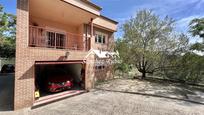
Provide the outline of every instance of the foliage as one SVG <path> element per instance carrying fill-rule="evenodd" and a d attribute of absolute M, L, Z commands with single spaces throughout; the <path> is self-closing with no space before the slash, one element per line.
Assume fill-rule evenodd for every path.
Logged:
<path fill-rule="evenodd" d="M 189 26 L 190 24 L 190 32 L 191 32 L 193 36 L 198 36 L 204 39 L 204 18 L 196 19 L 198 18 L 194 19 L 190 22 Z"/>
<path fill-rule="evenodd" d="M 190 48 L 190 50 L 195 50 L 204 52 L 204 44 L 202 43 L 197 43 L 193 44 Z"/>
<path fill-rule="evenodd" d="M 0 43 L 0 57 L 5 58 L 11 58 L 15 57 L 15 39 L 3 39 L 3 41 L 2 39 L 3 43 Z"/>
<path fill-rule="evenodd" d="M 145 78 L 146 74 L 156 76 L 164 77 L 170 79 L 177 80 L 182 82 L 199 83 L 204 81 L 204 56 L 194 53 L 194 50 L 204 52 L 204 43 L 195 43 L 190 45 L 188 36 L 185 34 L 179 34 L 174 31 L 174 20 L 167 16 L 163 19 L 156 15 L 150 10 L 142 10 L 137 12 L 136 16 L 125 22 L 122 27 L 124 34 L 124 39 L 118 39 L 116 42 L 115 50 L 118 50 L 121 58 L 123 62 L 120 64 L 116 65 L 116 68 L 122 71 L 126 72 L 131 70 L 132 65 L 138 69 L 138 71 L 142 73 L 142 78 Z M 190 24 L 190 31 L 194 36 L 198 36 L 203 37 L 203 19 L 194 19 Z"/>
<path fill-rule="evenodd" d="M 175 21 L 167 16 L 163 19 L 160 19 L 160 17 L 156 15 L 150 10 L 142 10 L 138 12 L 136 16 L 132 18 L 123 25 L 124 37 L 124 41 L 127 49 L 124 53 L 124 58 L 125 56 L 126 63 L 133 64 L 134 64 L 138 71 L 142 73 L 143 74 L 142 78 L 145 78 L 146 73 L 153 73 L 158 70 L 167 66 L 165 60 L 166 60 L 166 56 L 167 54 L 171 54 L 183 51 L 188 43 L 188 38 L 184 35 L 177 35 L 173 33 L 174 22 Z"/>
<path fill-rule="evenodd" d="M 178 56 L 173 60 L 174 62 L 174 68 L 166 69 L 165 72 L 166 77 L 171 79 L 178 80 L 184 82 L 197 83 L 201 82 L 204 78 L 204 57 L 191 52 L 189 52 L 182 56 Z"/>
<path fill-rule="evenodd" d="M 12 14 L 7 13 L 3 11 L 3 7 L 0 3 L 0 57 L 11 58 L 15 56 L 15 44 L 16 28 L 16 16 Z"/>
<path fill-rule="evenodd" d="M 125 43 L 123 39 L 117 39 L 117 41 L 115 43 L 115 51 L 116 49 L 119 53 L 120 57 L 123 62 L 122 63 L 118 63 L 114 65 L 116 66 L 114 67 L 116 70 L 120 70 L 122 72 L 127 73 L 130 69 L 130 65 L 129 67 L 128 63 L 125 63 L 126 59 L 125 61 L 126 57 L 125 59 L 127 53 L 126 52 L 128 49 L 127 44 Z"/>

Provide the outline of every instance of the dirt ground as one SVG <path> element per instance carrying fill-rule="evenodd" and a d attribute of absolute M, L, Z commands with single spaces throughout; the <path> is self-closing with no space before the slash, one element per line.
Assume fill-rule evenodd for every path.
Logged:
<path fill-rule="evenodd" d="M 198 87 L 180 84 L 178 83 L 167 82 L 155 80 L 148 80 L 128 79 L 115 79 L 110 81 L 99 83 L 96 88 L 108 90 L 118 91 L 127 92 L 134 92 L 144 94 L 148 94 L 165 97 L 182 99 L 196 102 L 203 103 L 204 105 L 204 87 Z"/>
<path fill-rule="evenodd" d="M 25 109 L 13 112 L 0 112 L 1 115 L 203 115 L 204 111 L 204 106 L 203 105 L 195 104 L 183 101 L 169 100 L 170 99 L 159 98 L 148 96 L 144 96 L 132 94 L 114 92 L 110 92 L 101 90 L 93 90 L 93 91 L 76 96 L 60 101 L 34 109 Z"/>

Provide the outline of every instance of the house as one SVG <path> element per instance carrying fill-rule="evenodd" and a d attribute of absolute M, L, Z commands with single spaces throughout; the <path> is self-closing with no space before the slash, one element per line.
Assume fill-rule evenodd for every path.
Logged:
<path fill-rule="evenodd" d="M 113 52 L 114 38 L 114 33 L 117 29 L 117 22 L 102 15 L 101 12 L 102 8 L 94 4 L 87 0 L 17 0 L 17 28 L 16 51 L 15 89 L 14 96 L 14 110 L 34 106 L 36 102 L 39 102 L 39 98 L 35 98 L 35 93 L 43 83 L 41 81 L 43 77 L 43 71 L 50 72 L 53 70 L 62 70 L 69 73 L 76 81 L 84 77 L 84 86 L 74 90 L 79 92 L 93 88 L 96 81 L 110 79 L 113 77 L 112 72 L 112 66 L 103 64 L 99 65 L 94 64 L 96 60 L 110 60 L 109 56 L 102 58 L 98 57 L 95 55 L 88 55 L 91 49 L 97 50 L 101 52 Z M 49 95 L 44 92 L 40 92 L 40 96 L 46 100 L 47 95 L 51 98 L 55 97 L 60 98 L 58 94 Z"/>

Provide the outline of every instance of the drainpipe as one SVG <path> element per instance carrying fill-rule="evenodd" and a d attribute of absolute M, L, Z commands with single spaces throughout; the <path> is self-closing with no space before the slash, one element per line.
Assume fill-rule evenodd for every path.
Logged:
<path fill-rule="evenodd" d="M 85 30 L 85 48 L 86 52 L 88 49 L 88 37 L 87 32 L 88 34 L 87 27 L 88 27 L 87 24 L 84 24 Z"/>
<path fill-rule="evenodd" d="M 91 18 L 91 37 L 93 37 L 93 18 Z"/>
<path fill-rule="evenodd" d="M 94 48 L 93 47 L 94 41 L 94 33 L 93 28 L 94 30 L 93 22 L 93 18 L 91 18 L 91 25 L 90 30 L 91 28 L 91 32 L 90 35 L 91 33 L 90 44 L 90 49 Z"/>

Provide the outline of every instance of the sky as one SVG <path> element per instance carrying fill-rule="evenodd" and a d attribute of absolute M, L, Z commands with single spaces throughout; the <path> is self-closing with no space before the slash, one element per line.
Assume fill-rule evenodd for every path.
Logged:
<path fill-rule="evenodd" d="M 176 26 L 175 28 L 177 32 L 189 33 L 188 32 L 188 27 L 189 23 L 192 19 L 197 18 L 204 17 L 204 0 L 93 0 L 91 1 L 98 5 L 103 7 L 102 15 L 103 14 L 119 22 L 119 28 L 126 20 L 130 19 L 130 17 L 135 15 L 137 11 L 144 9 L 151 9 L 155 12 L 154 13 L 158 15 L 162 18 L 168 15 L 169 16 L 175 20 L 176 20 Z M 122 33 L 120 29 L 116 35 L 117 37 L 121 37 L 122 36 L 121 32 Z M 191 37 L 193 39 L 189 40 L 192 42 L 199 41 L 202 39 L 194 39 Z"/>
<path fill-rule="evenodd" d="M 122 33 L 120 28 L 122 24 L 132 16 L 134 16 L 138 10 L 145 9 L 151 9 L 158 15 L 162 17 L 167 16 L 167 15 L 176 20 L 176 31 L 179 32 L 187 33 L 188 31 L 188 25 L 191 20 L 195 18 L 197 18 L 204 17 L 204 0 L 90 0 L 94 3 L 102 7 L 103 8 L 102 13 L 104 15 L 119 22 L 119 28 L 117 34 L 116 32 L 116 37 L 122 37 Z M 5 7 L 5 11 L 11 13 L 15 14 L 16 12 L 16 0 L 0 0 L 0 5 L 1 3 Z M 190 41 L 196 41 L 194 40 L 196 39 L 192 40 Z"/>

